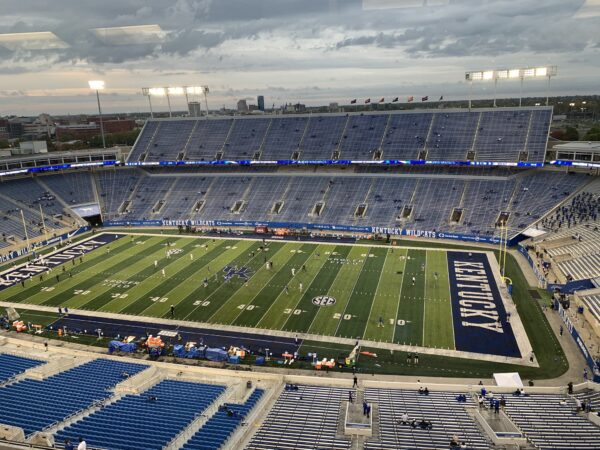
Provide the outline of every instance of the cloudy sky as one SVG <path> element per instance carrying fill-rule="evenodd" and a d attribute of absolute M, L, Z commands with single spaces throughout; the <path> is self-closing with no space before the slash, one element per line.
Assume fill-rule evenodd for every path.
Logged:
<path fill-rule="evenodd" d="M 103 107 L 107 112 L 147 110 L 147 100 L 140 94 L 143 86 L 209 85 L 209 107 L 233 107 L 239 98 L 255 101 L 256 94 L 264 94 L 267 105 L 300 102 L 312 105 L 333 102 L 348 103 L 351 98 L 424 96 L 452 99 L 466 98 L 469 89 L 464 81 L 465 70 L 557 65 L 559 74 L 551 83 L 551 94 L 597 94 L 600 82 L 600 0 L 117 0 L 93 1 L 85 0 L 0 0 L 0 114 L 83 113 L 95 111 L 95 97 L 87 88 L 88 79 L 104 79 Z M 545 95 L 546 82 L 535 80 L 525 81 L 525 94 Z M 489 98 L 493 95 L 493 83 L 474 85 L 474 97 Z M 499 83 L 498 96 L 518 94 L 519 82 Z M 173 108 L 184 109 L 183 98 L 172 98 Z M 166 109 L 165 99 L 154 100 L 155 109 Z M 42 35 L 23 34 L 47 32 Z"/>

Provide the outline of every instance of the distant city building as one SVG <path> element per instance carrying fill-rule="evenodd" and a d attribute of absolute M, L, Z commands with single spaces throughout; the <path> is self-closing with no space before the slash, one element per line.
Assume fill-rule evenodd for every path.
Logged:
<path fill-rule="evenodd" d="M 48 152 L 47 145 L 46 141 L 41 141 L 34 140 L 30 141 L 26 141 L 20 142 L 19 147 L 12 150 L 12 155 L 28 155 L 39 154 Z"/>
<path fill-rule="evenodd" d="M 248 104 L 248 111 L 251 112 L 259 110 L 259 107 L 258 106 L 254 104 L 250 104 L 249 106 Z"/>
<path fill-rule="evenodd" d="M 101 134 L 100 124 L 98 118 L 89 118 L 90 122 L 82 124 L 56 125 L 56 139 L 59 141 L 88 139 Z M 135 127 L 135 121 L 131 119 L 124 119 L 122 120 L 103 120 L 103 126 L 105 134 L 124 132 L 132 131 Z"/>
<path fill-rule="evenodd" d="M 201 106 L 200 102 L 189 102 L 188 105 L 188 109 L 190 117 L 200 117 L 201 115 Z"/>
<path fill-rule="evenodd" d="M 9 125 L 8 121 L 4 119 L 0 119 L 0 139 L 8 139 L 9 137 L 9 132 L 8 125 Z"/>
<path fill-rule="evenodd" d="M 237 103 L 237 111 L 241 113 L 248 112 L 248 107 L 247 103 L 245 99 L 239 99 Z"/>
<path fill-rule="evenodd" d="M 260 95 L 257 98 L 257 100 L 258 110 L 262 111 L 266 111 L 265 110 L 264 96 Z"/>
<path fill-rule="evenodd" d="M 329 112 L 338 112 L 339 110 L 339 104 L 336 102 L 331 102 L 329 105 Z"/>

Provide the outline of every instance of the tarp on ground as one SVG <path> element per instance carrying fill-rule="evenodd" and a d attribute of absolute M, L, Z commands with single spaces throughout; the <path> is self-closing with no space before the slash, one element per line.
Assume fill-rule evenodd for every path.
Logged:
<path fill-rule="evenodd" d="M 228 359 L 228 354 L 225 350 L 218 348 L 207 348 L 205 352 L 205 358 L 211 361 L 216 361 L 220 362 L 229 360 Z"/>
<path fill-rule="evenodd" d="M 191 359 L 192 358 L 197 359 L 204 358 L 205 356 L 204 348 L 191 347 L 188 351 L 186 357 Z"/>
<path fill-rule="evenodd" d="M 134 352 L 136 348 L 136 344 L 132 343 L 125 343 L 115 340 L 109 342 L 109 353 L 113 353 L 114 351 L 118 351 L 130 353 Z"/>
<path fill-rule="evenodd" d="M 496 382 L 497 386 L 501 387 L 518 388 L 522 388 L 523 384 L 520 375 L 517 373 L 494 373 L 494 378 Z"/>

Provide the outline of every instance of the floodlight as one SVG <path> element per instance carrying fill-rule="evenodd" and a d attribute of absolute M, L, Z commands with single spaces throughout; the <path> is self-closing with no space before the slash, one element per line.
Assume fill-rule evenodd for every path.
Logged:
<path fill-rule="evenodd" d="M 535 76 L 547 76 L 548 70 L 546 67 L 535 68 Z"/>
<path fill-rule="evenodd" d="M 148 91 L 149 95 L 154 96 L 163 96 L 167 95 L 167 90 L 164 88 L 160 87 L 158 88 L 149 88 Z"/>
<path fill-rule="evenodd" d="M 508 77 L 512 79 L 521 77 L 520 76 L 520 70 L 518 69 L 512 69 L 508 71 Z"/>
<path fill-rule="evenodd" d="M 523 77 L 525 77 L 526 78 L 535 76 L 535 69 L 531 68 L 525 68 L 527 69 L 523 69 Z"/>
<path fill-rule="evenodd" d="M 494 71 L 487 71 L 483 72 L 483 80 L 490 80 L 494 78 Z"/>
<path fill-rule="evenodd" d="M 92 80 L 88 81 L 89 88 L 93 90 L 101 90 L 105 88 L 105 82 L 102 80 Z"/>
<path fill-rule="evenodd" d="M 186 88 L 185 86 L 186 93 L 191 95 L 196 94 L 202 94 L 203 92 L 203 87 L 201 86 L 187 86 Z"/>
<path fill-rule="evenodd" d="M 496 72 L 496 78 L 499 79 L 507 79 L 509 76 L 509 71 L 507 70 L 500 70 Z"/>
<path fill-rule="evenodd" d="M 183 87 L 168 87 L 167 89 L 168 95 L 183 95 L 184 93 L 185 92 Z"/>

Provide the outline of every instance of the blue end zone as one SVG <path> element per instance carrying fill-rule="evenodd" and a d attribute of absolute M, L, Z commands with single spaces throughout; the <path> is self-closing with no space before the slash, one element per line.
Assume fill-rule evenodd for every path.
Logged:
<path fill-rule="evenodd" d="M 510 323 L 507 319 L 507 315 L 494 277 L 486 254 L 461 252 L 447 252 L 456 350 L 511 357 L 521 357 L 519 349 Z"/>
<path fill-rule="evenodd" d="M 28 262 L 4 273 L 0 277 L 0 291 L 12 286 L 23 281 L 26 281 L 32 277 L 46 272 L 52 269 L 68 262 L 74 259 L 80 258 L 85 254 L 125 236 L 122 234 L 104 233 L 106 234 L 94 235 L 74 245 L 66 247 L 50 255 L 38 255 Z"/>

